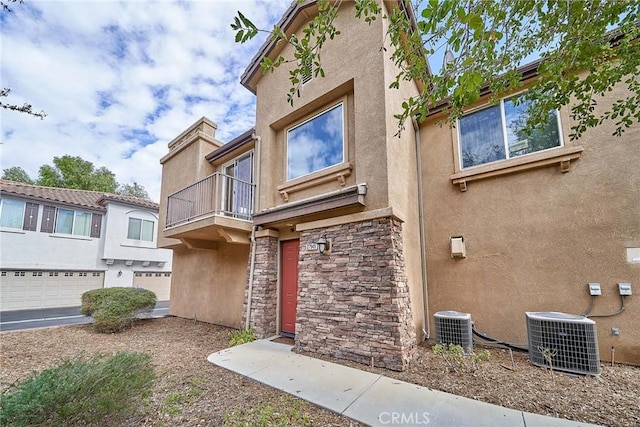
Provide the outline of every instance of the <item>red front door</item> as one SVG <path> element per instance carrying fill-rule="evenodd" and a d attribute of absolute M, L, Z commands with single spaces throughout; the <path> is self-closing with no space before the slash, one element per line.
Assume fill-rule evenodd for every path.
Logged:
<path fill-rule="evenodd" d="M 297 301 L 298 274 L 299 240 L 282 241 L 281 254 L 281 275 L 282 283 L 281 306 L 281 332 L 285 334 L 295 334 L 296 311 Z"/>

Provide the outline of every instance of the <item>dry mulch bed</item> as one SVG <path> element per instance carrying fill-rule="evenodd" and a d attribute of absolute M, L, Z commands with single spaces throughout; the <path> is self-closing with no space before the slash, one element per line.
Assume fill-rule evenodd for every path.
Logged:
<path fill-rule="evenodd" d="M 207 355 L 228 347 L 229 329 L 201 322 L 178 318 L 168 318 L 141 320 L 132 329 L 116 334 L 97 334 L 87 325 L 70 326 L 0 333 L 0 390 L 4 389 L 17 380 L 26 378 L 33 372 L 51 367 L 64 360 L 101 353 L 110 354 L 119 351 L 132 351 L 152 354 L 157 376 L 155 391 L 143 414 L 129 418 L 128 426 L 216 426 L 225 425 L 225 416 L 228 425 L 256 425 L 267 412 L 286 413 L 295 405 L 296 411 L 305 415 L 310 426 L 348 426 L 357 424 L 332 412 L 293 398 L 286 394 L 215 366 L 207 361 Z M 257 408 L 263 408 L 262 412 L 253 413 Z"/>
<path fill-rule="evenodd" d="M 104 335 L 94 333 L 89 325 L 72 326 L 0 333 L 0 386 L 3 390 L 15 381 L 67 359 L 98 353 L 111 353 L 122 350 L 150 353 L 157 372 L 156 390 L 143 415 L 130 418 L 129 425 L 168 426 L 214 426 L 241 421 L 256 425 L 265 412 L 252 416 L 256 407 L 267 407 L 275 413 L 289 411 L 292 406 L 305 415 L 309 425 L 326 426 L 344 426 L 359 425 L 351 420 L 305 402 L 300 402 L 283 393 L 210 364 L 206 359 L 209 354 L 227 347 L 230 329 L 191 320 L 170 317 L 140 321 L 133 329 L 117 334 Z M 571 376 L 552 372 L 531 365 L 524 353 L 513 353 L 513 367 L 508 350 L 490 348 L 491 358 L 472 373 L 452 372 L 441 358 L 431 353 L 429 346 L 419 346 L 417 361 L 406 372 L 395 372 L 328 357 L 324 359 L 447 392 L 515 409 L 579 421 L 614 426 L 635 426 L 640 424 L 640 367 L 603 365 L 602 374 L 596 377 Z"/>

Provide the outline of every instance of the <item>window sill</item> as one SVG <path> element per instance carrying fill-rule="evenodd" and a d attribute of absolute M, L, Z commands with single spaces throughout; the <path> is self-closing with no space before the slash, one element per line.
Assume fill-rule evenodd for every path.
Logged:
<path fill-rule="evenodd" d="M 515 158 L 475 167 L 455 173 L 450 178 L 453 185 L 459 185 L 462 192 L 466 191 L 468 182 L 509 174 L 550 165 L 560 164 L 560 172 L 565 173 L 570 171 L 571 161 L 579 159 L 583 150 L 581 146 L 564 147 L 538 153 L 531 154 Z"/>
<path fill-rule="evenodd" d="M 94 239 L 93 238 L 86 236 L 81 236 L 62 234 L 49 234 L 49 237 L 65 239 L 78 240 L 92 241 Z"/>
<path fill-rule="evenodd" d="M 136 248 L 140 248 L 155 249 L 155 245 L 154 242 L 141 242 L 139 243 L 135 242 L 129 242 L 125 243 L 121 243 L 120 246 L 123 247 Z"/>
<path fill-rule="evenodd" d="M 7 233 L 22 234 L 26 234 L 26 231 L 19 229 L 6 228 L 2 227 L 4 228 L 0 228 L 0 232 Z"/>
<path fill-rule="evenodd" d="M 335 165 L 330 167 L 295 179 L 278 186 L 277 189 L 281 196 L 284 202 L 288 202 L 289 198 L 289 194 L 309 188 L 318 185 L 335 180 L 343 187 L 346 185 L 346 177 L 350 176 L 353 168 L 352 164 L 348 162 Z"/>

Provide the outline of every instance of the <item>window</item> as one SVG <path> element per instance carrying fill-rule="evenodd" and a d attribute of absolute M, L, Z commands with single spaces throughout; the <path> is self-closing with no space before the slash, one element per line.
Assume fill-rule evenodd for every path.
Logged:
<path fill-rule="evenodd" d="M 42 272 L 32 272 L 32 276 L 36 277 L 40 277 L 42 276 Z"/>
<path fill-rule="evenodd" d="M 6 199 L 2 199 L 0 202 L 0 227 L 19 229 L 30 231 L 35 231 L 36 228 L 39 206 L 38 204 L 31 203 L 18 200 Z"/>
<path fill-rule="evenodd" d="M 518 105 L 514 102 L 518 96 L 501 100 L 499 105 L 484 108 L 466 115 L 459 120 L 458 133 L 462 169 L 500 160 L 508 159 L 539 151 L 562 146 L 562 141 L 560 136 L 558 112 L 550 113 L 548 121 L 544 128 L 527 134 L 523 131 L 531 101 L 522 99 Z"/>
<path fill-rule="evenodd" d="M 253 195 L 254 191 L 253 178 L 253 151 L 234 160 L 230 163 L 224 166 L 224 189 L 223 204 L 222 208 L 224 213 L 243 219 L 249 219 L 253 211 Z"/>
<path fill-rule="evenodd" d="M 60 208 L 45 205 L 43 208 L 43 213 L 40 230 L 41 232 L 52 233 L 69 234 L 81 236 L 88 236 L 99 239 L 100 235 L 102 215 L 99 214 Z M 35 230 L 35 221 L 32 229 Z"/>
<path fill-rule="evenodd" d="M 101 273 L 99 272 L 93 272 L 92 275 L 93 277 L 97 277 L 101 276 Z"/>
<path fill-rule="evenodd" d="M 73 277 L 74 275 L 74 273 L 72 272 L 65 272 L 65 277 Z"/>
<path fill-rule="evenodd" d="M 25 272 L 23 271 L 15 271 L 14 274 L 15 277 L 23 277 L 25 276 Z"/>
<path fill-rule="evenodd" d="M 2 271 L 1 274 L 2 277 L 6 277 L 7 276 L 7 272 L 6 271 Z"/>
<path fill-rule="evenodd" d="M 164 273 L 164 277 L 170 277 L 171 275 L 171 273 Z"/>
<path fill-rule="evenodd" d="M 136 272 L 134 273 L 135 277 L 142 277 L 142 273 L 138 272 Z"/>
<path fill-rule="evenodd" d="M 129 218 L 128 231 L 127 238 L 134 240 L 139 240 L 152 242 L 154 233 L 154 221 L 144 220 L 136 218 Z"/>
<path fill-rule="evenodd" d="M 340 103 L 302 123 L 288 129 L 286 134 L 287 142 L 287 170 L 286 175 L 288 181 L 344 162 L 344 134 L 343 103 Z"/>
<path fill-rule="evenodd" d="M 91 229 L 91 214 L 87 212 L 76 211 L 64 209 L 57 209 L 57 215 L 55 232 L 57 233 L 70 234 L 82 236 L 89 236 Z"/>
<path fill-rule="evenodd" d="M 49 272 L 49 276 L 52 277 L 56 277 L 58 276 L 58 272 Z"/>

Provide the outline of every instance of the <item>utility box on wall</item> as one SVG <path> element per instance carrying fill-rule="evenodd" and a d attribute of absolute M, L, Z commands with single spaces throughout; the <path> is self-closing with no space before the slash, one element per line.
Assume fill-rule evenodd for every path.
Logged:
<path fill-rule="evenodd" d="M 463 236 L 453 236 L 450 239 L 451 258 L 466 258 L 466 249 Z"/>

